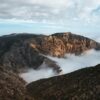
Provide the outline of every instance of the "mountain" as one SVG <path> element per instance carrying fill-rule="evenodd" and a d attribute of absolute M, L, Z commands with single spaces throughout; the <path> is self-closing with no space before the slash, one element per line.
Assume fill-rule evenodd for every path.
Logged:
<path fill-rule="evenodd" d="M 100 65 L 96 65 L 98 66 L 87 68 L 81 69 L 77 71 L 64 75 L 53 77 L 48 79 L 44 79 L 31 83 L 27 85 L 27 90 L 31 96 L 32 96 L 37 100 L 100 100 Z"/>
<path fill-rule="evenodd" d="M 73 34 L 69 32 L 65 32 L 67 33 L 57 33 L 50 35 L 45 35 L 25 34 L 14 34 L 2 36 L 0 38 L 0 100 L 99 100 L 100 90 L 100 80 L 99 82 L 100 76 L 100 65 L 94 67 L 82 69 L 66 75 L 57 76 L 52 78 L 40 80 L 33 83 L 27 84 L 22 78 L 21 79 L 19 74 L 28 71 L 28 69 L 32 68 L 36 70 L 40 68 L 41 67 L 47 67 L 52 68 L 55 73 L 59 74 L 62 70 L 57 64 L 56 62 L 46 56 L 60 57 L 64 57 L 66 53 L 74 53 L 75 55 L 79 55 L 85 51 L 91 49 L 100 50 L 100 43 L 97 42 L 91 39 L 78 35 Z"/>
<path fill-rule="evenodd" d="M 63 56 L 67 53 L 73 53 L 77 55 L 81 54 L 82 53 L 87 50 L 91 49 L 100 50 L 100 44 L 93 40 L 82 36 L 73 34 L 69 32 L 65 32 L 67 33 L 57 33 L 50 35 L 44 35 L 26 34 L 14 34 L 2 36 L 0 38 L 0 65 L 1 65 L 7 69 L 17 73 L 21 73 L 22 72 L 27 71 L 28 68 L 38 69 L 41 65 L 45 63 L 47 67 L 49 67 L 53 69 L 56 73 L 60 73 L 62 70 L 55 62 L 45 56 L 47 55 L 59 57 L 65 57 Z"/>

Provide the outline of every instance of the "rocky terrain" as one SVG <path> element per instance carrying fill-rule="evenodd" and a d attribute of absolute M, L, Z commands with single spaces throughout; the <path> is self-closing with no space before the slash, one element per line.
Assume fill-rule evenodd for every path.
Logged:
<path fill-rule="evenodd" d="M 57 33 L 50 35 L 46 36 L 46 35 L 23 34 L 14 34 L 2 36 L 0 38 L 0 100 L 99 100 L 100 90 L 100 80 L 99 82 L 100 76 L 100 65 L 97 66 L 92 68 L 86 68 L 66 75 L 58 76 L 53 78 L 40 80 L 35 82 L 28 85 L 26 85 L 26 83 L 23 79 L 19 77 L 19 74 L 27 71 L 27 69 L 32 68 L 36 70 L 40 68 L 44 64 L 48 67 L 53 69 L 55 73 L 59 74 L 62 70 L 56 63 L 56 62 L 47 57 L 47 55 L 53 56 L 56 57 L 63 57 L 67 53 L 73 53 L 76 55 L 78 55 L 82 53 L 87 50 L 91 49 L 100 50 L 100 44 L 95 41 L 85 37 L 77 35 L 75 35 L 69 32 L 65 33 Z"/>
<path fill-rule="evenodd" d="M 60 73 L 61 71 L 60 67 L 53 61 L 44 56 L 45 55 L 49 55 L 59 57 L 65 57 L 63 56 L 67 53 L 73 53 L 77 55 L 81 54 L 82 53 L 87 50 L 92 49 L 100 50 L 100 43 L 98 43 L 95 41 L 85 37 L 73 34 L 69 32 L 65 33 L 56 33 L 51 35 L 45 36 L 47 35 L 43 35 L 25 34 L 14 34 L 2 36 L 0 38 L 0 64 L 4 67 L 6 67 L 6 69 L 11 70 L 17 73 L 21 73 L 22 72 L 27 71 L 28 68 L 38 69 L 41 64 L 46 63 L 47 67 L 51 67 L 56 73 Z"/>
<path fill-rule="evenodd" d="M 86 68 L 73 72 L 72 73 L 60 76 L 53 77 L 48 79 L 44 79 L 31 83 L 27 86 L 27 89 L 30 95 L 32 96 L 37 100 L 100 100 L 100 65 L 97 65 L 97 66 L 89 68 Z"/>
<path fill-rule="evenodd" d="M 2 68 L 2 66 L 0 66 L 0 100 L 35 100 L 29 96 L 26 90 L 26 86 L 25 88 L 26 84 L 27 83 L 18 76 L 19 75 L 12 73 L 14 72 L 7 71 L 7 70 Z"/>

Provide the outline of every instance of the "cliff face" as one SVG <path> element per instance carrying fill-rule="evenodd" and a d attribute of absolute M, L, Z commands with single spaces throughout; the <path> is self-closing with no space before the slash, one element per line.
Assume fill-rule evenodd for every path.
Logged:
<path fill-rule="evenodd" d="M 68 33 L 63 33 L 61 34 L 57 33 L 52 35 L 52 36 L 56 36 L 54 37 L 61 39 L 59 40 L 63 41 L 63 43 L 65 47 L 65 52 L 67 53 L 71 53 L 80 54 L 85 51 L 91 49 L 97 49 L 95 50 L 99 49 L 98 50 L 100 49 L 100 44 L 99 44 L 93 40 L 90 39 L 79 35 L 71 34 L 70 32 Z"/>
<path fill-rule="evenodd" d="M 53 34 L 49 36 L 40 37 L 38 38 L 34 41 L 31 41 L 30 39 L 31 46 L 32 48 L 36 48 L 36 50 L 43 54 L 45 54 L 58 57 L 62 57 L 66 54 L 64 53 L 73 53 L 77 55 L 78 54 L 80 54 L 85 51 L 90 49 L 94 49 L 99 50 L 100 48 L 100 44 L 96 42 L 95 41 L 85 37 L 78 35 L 77 35 L 70 33 L 57 33 Z"/>
<path fill-rule="evenodd" d="M 16 34 L 5 36 L 0 37 L 0 64 L 10 70 L 12 70 L 15 72 L 19 72 L 27 70 L 27 68 L 31 67 L 32 68 L 36 69 L 47 60 L 49 64 L 51 62 L 52 62 L 52 66 L 51 66 L 47 64 L 47 66 L 51 67 L 57 71 L 58 72 L 60 72 L 61 71 L 59 67 L 59 66 L 55 65 L 57 64 L 43 55 L 49 55 L 59 57 L 64 57 L 65 54 L 68 53 L 80 54 L 85 51 L 90 49 L 94 49 L 99 50 L 100 48 L 100 43 L 98 43 L 92 40 L 82 36 L 76 35 L 69 33 L 58 33 L 51 35 L 47 36 L 43 35 L 25 34 Z"/>
<path fill-rule="evenodd" d="M 96 65 L 98 66 L 87 68 L 86 68 L 76 71 L 72 73 L 60 76 L 53 77 L 48 79 L 44 79 L 31 83 L 28 85 L 27 84 L 27 89 L 31 96 L 32 96 L 37 100 L 100 100 L 100 65 Z"/>

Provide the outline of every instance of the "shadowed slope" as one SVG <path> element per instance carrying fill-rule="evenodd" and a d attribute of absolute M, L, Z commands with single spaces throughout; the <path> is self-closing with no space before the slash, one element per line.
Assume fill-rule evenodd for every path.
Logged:
<path fill-rule="evenodd" d="M 34 96 L 36 100 L 100 100 L 100 65 L 97 65 L 97 66 L 89 68 L 85 68 L 74 72 L 69 74 L 64 75 L 50 78 L 48 79 L 44 79 L 31 83 L 27 86 L 27 89 L 31 96 Z"/>
<path fill-rule="evenodd" d="M 13 72 L 8 71 L 4 69 L 2 69 L 1 65 L 0 68 L 0 100 L 35 100 L 31 98 L 28 94 L 26 90 L 26 84 L 18 75 L 13 73 Z"/>

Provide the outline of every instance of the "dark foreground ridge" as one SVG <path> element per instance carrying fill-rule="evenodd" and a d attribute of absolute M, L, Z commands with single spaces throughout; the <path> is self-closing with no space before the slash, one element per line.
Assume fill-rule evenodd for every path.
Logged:
<path fill-rule="evenodd" d="M 91 49 L 100 50 L 100 43 L 98 43 L 95 41 L 85 37 L 73 34 L 69 32 L 65 32 L 67 33 L 56 33 L 48 36 L 44 35 L 26 34 L 13 34 L 0 37 L 0 64 L 7 69 L 17 73 L 26 71 L 29 68 L 37 69 L 44 63 L 45 63 L 47 67 L 51 67 L 56 73 L 60 73 L 61 71 L 60 67 L 53 61 L 44 56 L 49 55 L 59 57 L 65 57 L 63 56 L 67 53 L 73 53 L 77 55 L 81 54 L 82 53 L 87 50 Z"/>
<path fill-rule="evenodd" d="M 8 71 L 5 69 L 3 69 L 0 65 L 0 100 L 35 100 L 29 96 L 26 89 L 26 84 L 24 80 L 20 78 L 17 74 L 15 74 L 12 72 Z"/>
<path fill-rule="evenodd" d="M 27 89 L 30 95 L 32 96 L 37 100 L 100 100 L 100 65 L 96 65 L 98 66 L 87 68 L 86 68 L 73 72 L 72 73 L 60 76 L 53 77 L 48 79 L 44 79 L 31 83 L 27 86 Z"/>

